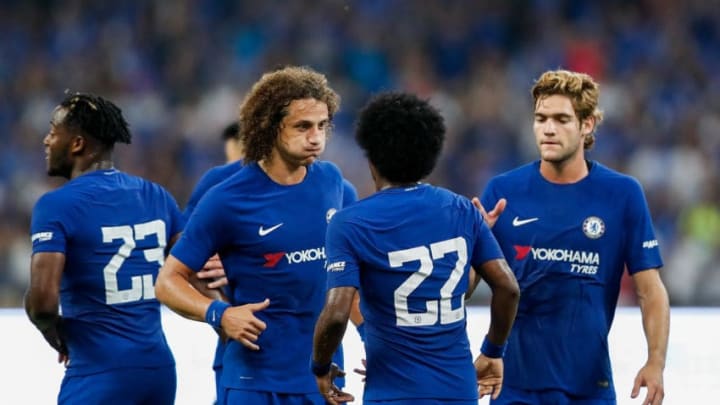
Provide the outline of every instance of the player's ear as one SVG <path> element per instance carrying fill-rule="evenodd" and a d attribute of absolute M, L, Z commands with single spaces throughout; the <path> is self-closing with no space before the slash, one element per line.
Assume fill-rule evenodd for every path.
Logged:
<path fill-rule="evenodd" d="M 75 135 L 71 140 L 69 149 L 72 154 L 80 154 L 87 146 L 87 139 L 82 135 Z"/>

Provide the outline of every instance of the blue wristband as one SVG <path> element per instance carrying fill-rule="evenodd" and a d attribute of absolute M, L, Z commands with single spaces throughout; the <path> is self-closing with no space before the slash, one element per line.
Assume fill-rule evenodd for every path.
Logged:
<path fill-rule="evenodd" d="M 497 345 L 490 342 L 486 334 L 480 350 L 483 355 L 490 358 L 502 358 L 506 352 L 507 342 L 501 345 Z"/>
<path fill-rule="evenodd" d="M 356 329 L 363 343 L 365 342 L 365 326 L 364 322 L 362 323 L 356 327 Z"/>
<path fill-rule="evenodd" d="M 318 363 L 313 360 L 312 362 L 311 360 L 311 370 L 314 375 L 319 377 L 325 375 L 329 373 L 332 365 L 332 362 L 328 362 L 327 364 L 320 364 Z"/>
<path fill-rule="evenodd" d="M 205 321 L 209 324 L 215 328 L 221 328 L 221 320 L 224 313 L 231 305 L 225 302 L 218 300 L 214 300 L 209 306 L 206 312 L 205 317 Z"/>

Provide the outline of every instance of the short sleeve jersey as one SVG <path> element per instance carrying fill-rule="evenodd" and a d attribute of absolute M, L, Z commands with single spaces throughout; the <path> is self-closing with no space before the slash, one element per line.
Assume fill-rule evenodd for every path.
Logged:
<path fill-rule="evenodd" d="M 324 236 L 329 219 L 342 207 L 343 197 L 342 177 L 337 167 L 330 162 L 318 161 L 308 166 L 304 181 L 295 185 L 280 185 L 271 180 L 256 163 L 249 164 L 226 180 L 211 188 L 201 200 L 190 219 L 183 235 L 170 253 L 193 270 L 200 270 L 208 258 L 217 252 L 223 262 L 228 280 L 229 299 L 232 305 L 241 305 L 270 299 L 270 307 L 255 314 L 268 325 L 257 342 L 261 349 L 257 352 L 247 349 L 236 341 L 229 341 L 224 354 L 222 384 L 228 388 L 289 393 L 317 393 L 315 380 L 309 369 L 314 326 L 324 301 L 326 285 Z"/>
<path fill-rule="evenodd" d="M 482 197 L 484 207 L 493 207 L 501 197 L 507 199 L 507 207 L 492 229 L 520 285 L 521 297 L 517 318 L 510 336 L 505 361 L 505 381 L 508 386 L 531 390 L 559 389 L 574 395 L 602 398 L 615 398 L 607 341 L 618 298 L 621 277 L 625 268 L 631 274 L 648 269 L 662 267 L 662 261 L 641 185 L 634 179 L 591 161 L 588 176 L 573 184 L 553 184 L 544 179 L 538 170 L 541 162 L 537 161 L 491 179 Z"/>
<path fill-rule="evenodd" d="M 47 252 L 64 253 L 65 263 L 61 282 L 60 303 L 64 322 L 63 328 L 69 351 L 68 375 L 85 375 L 123 367 L 158 367 L 175 364 L 161 327 L 160 306 L 154 295 L 154 283 L 165 256 L 165 250 L 171 238 L 182 230 L 184 224 L 178 207 L 172 196 L 158 184 L 111 169 L 90 172 L 73 179 L 61 187 L 42 196 L 34 207 L 31 226 L 33 254 Z"/>
<path fill-rule="evenodd" d="M 328 288 L 352 286 L 359 289 L 361 308 L 365 321 L 365 343 L 367 358 L 367 378 L 364 397 L 369 400 L 475 400 L 477 396 L 476 377 L 467 335 L 464 296 L 468 288 L 470 265 L 479 266 L 490 260 L 502 258 L 502 254 L 488 227 L 470 201 L 444 189 L 425 184 L 407 188 L 391 188 L 372 195 L 339 212 L 332 220 L 327 235 L 328 263 Z"/>

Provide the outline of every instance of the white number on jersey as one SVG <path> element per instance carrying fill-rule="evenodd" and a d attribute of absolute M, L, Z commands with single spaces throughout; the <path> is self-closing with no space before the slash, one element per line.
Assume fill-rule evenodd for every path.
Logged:
<path fill-rule="evenodd" d="M 394 301 L 396 317 L 396 325 L 401 326 L 427 326 L 437 324 L 439 314 L 440 324 L 449 324 L 464 319 L 464 292 L 461 296 L 459 309 L 452 309 L 451 301 L 453 292 L 464 274 L 467 261 L 467 247 L 465 239 L 461 237 L 433 243 L 429 247 L 421 246 L 408 249 L 389 252 L 388 256 L 390 267 L 400 267 L 407 262 L 420 261 L 420 267 L 394 291 Z M 447 280 L 439 291 L 439 299 L 426 301 L 425 306 L 426 312 L 410 313 L 408 307 L 408 298 L 433 271 L 433 261 L 441 259 L 448 253 L 457 252 L 457 260 L 454 267 Z"/>
<path fill-rule="evenodd" d="M 153 280 L 153 274 L 144 274 L 131 277 L 131 288 L 120 290 L 118 284 L 118 273 L 125 260 L 129 258 L 136 245 L 136 241 L 145 239 L 148 235 L 156 235 L 158 244 L 154 247 L 143 250 L 144 258 L 149 262 L 158 262 L 158 269 L 164 262 L 164 251 L 166 244 L 166 226 L 162 220 L 155 220 L 132 226 L 128 225 L 122 226 L 102 227 L 103 243 L 109 243 L 120 238 L 123 242 L 103 271 L 107 304 L 115 304 L 132 302 L 144 299 L 155 299 Z"/>

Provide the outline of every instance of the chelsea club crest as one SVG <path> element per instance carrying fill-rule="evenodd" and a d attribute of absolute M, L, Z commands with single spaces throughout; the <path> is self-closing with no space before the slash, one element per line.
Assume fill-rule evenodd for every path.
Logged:
<path fill-rule="evenodd" d="M 605 225 L 603 221 L 598 217 L 594 216 L 590 216 L 584 220 L 582 227 L 584 233 L 588 238 L 593 239 L 598 239 L 604 234 L 605 230 Z"/>

